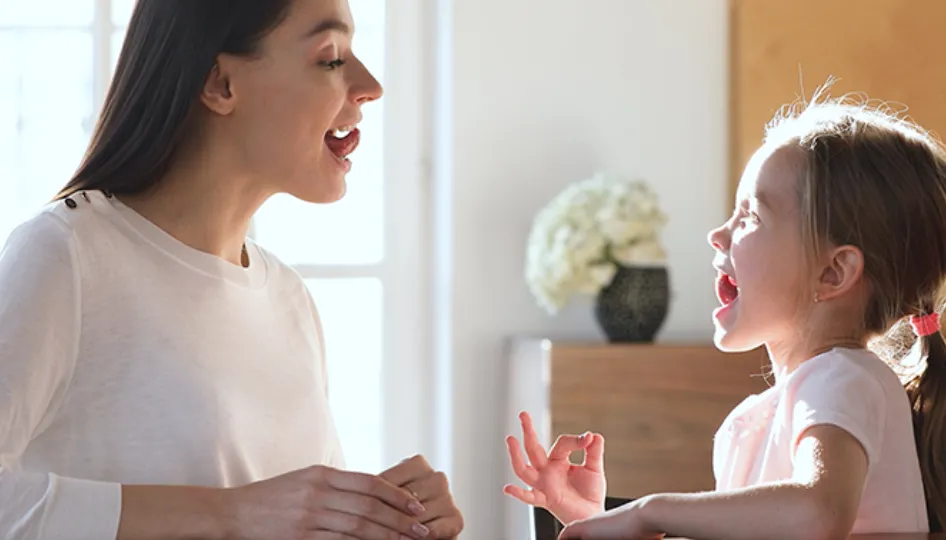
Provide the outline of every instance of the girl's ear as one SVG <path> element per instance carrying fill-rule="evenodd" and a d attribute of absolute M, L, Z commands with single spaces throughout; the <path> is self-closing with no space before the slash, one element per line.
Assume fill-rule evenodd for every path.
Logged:
<path fill-rule="evenodd" d="M 844 295 L 859 283 L 863 274 L 864 266 L 863 254 L 859 248 L 853 246 L 845 245 L 833 249 L 828 253 L 826 262 L 819 276 L 816 286 L 816 295 L 819 300 L 826 300 Z"/>

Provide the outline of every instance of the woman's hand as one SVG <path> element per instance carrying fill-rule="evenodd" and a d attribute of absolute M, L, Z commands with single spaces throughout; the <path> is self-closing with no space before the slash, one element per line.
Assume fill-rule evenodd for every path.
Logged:
<path fill-rule="evenodd" d="M 643 505 L 647 503 L 647 497 L 628 504 L 599 515 L 567 525 L 560 535 L 558 540 L 660 540 L 664 535 L 649 528 L 642 514 Z"/>
<path fill-rule="evenodd" d="M 428 510 L 406 491 L 377 476 L 339 470 L 322 466 L 315 466 L 226 491 L 224 500 L 227 538 L 245 540 L 320 539 L 402 540 L 406 538 L 425 539 L 430 538 L 429 529 L 421 523 L 420 517 L 426 515 Z"/>
<path fill-rule="evenodd" d="M 448 480 L 443 472 L 434 471 L 424 457 L 418 455 L 408 459 L 382 473 L 381 477 L 392 484 L 405 490 L 418 499 L 428 510 L 420 516 L 420 520 L 430 529 L 430 538 L 440 540 L 455 539 L 464 528 L 463 516 L 457 507 L 450 492 Z"/>
<path fill-rule="evenodd" d="M 519 415 L 522 425 L 524 446 L 531 464 L 525 462 L 517 439 L 510 435 L 506 441 L 513 470 L 524 483 L 532 488 L 528 491 L 513 485 L 506 485 L 503 492 L 528 504 L 548 509 L 558 520 L 566 524 L 604 512 L 604 501 L 606 493 L 606 483 L 603 467 L 604 437 L 599 434 L 587 433 L 581 436 L 560 435 L 547 455 L 539 442 L 530 416 L 524 412 Z M 585 450 L 584 464 L 574 465 L 569 460 L 569 455 L 575 450 Z"/>

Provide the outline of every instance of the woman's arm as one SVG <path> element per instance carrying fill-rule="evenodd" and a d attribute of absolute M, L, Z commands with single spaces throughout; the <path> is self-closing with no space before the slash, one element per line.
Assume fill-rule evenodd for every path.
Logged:
<path fill-rule="evenodd" d="M 222 489 L 170 486 L 122 486 L 122 507 L 117 539 L 122 540 L 194 539 L 213 540 L 228 538 L 227 531 L 230 524 L 226 517 L 227 502 Z"/>
<path fill-rule="evenodd" d="M 662 533 L 689 538 L 738 540 L 760 538 L 809 539 L 816 540 L 848 537 L 855 521 L 868 469 L 867 456 L 859 442 L 847 432 L 835 426 L 819 425 L 808 429 L 802 436 L 795 453 L 793 478 L 789 481 L 729 491 L 692 494 L 662 494 L 646 497 L 635 503 L 568 527 L 563 538 L 650 538 Z"/>
<path fill-rule="evenodd" d="M 117 529 L 121 504 L 121 487 L 117 484 L 88 481 L 25 471 L 20 466 L 20 459 L 34 436 L 53 419 L 62 403 L 72 378 L 79 341 L 80 286 L 76 247 L 69 228 L 56 216 L 45 212 L 17 228 L 0 251 L 0 409 L 0 537 L 27 540 L 42 538 L 72 539 L 87 538 L 113 538 Z"/>

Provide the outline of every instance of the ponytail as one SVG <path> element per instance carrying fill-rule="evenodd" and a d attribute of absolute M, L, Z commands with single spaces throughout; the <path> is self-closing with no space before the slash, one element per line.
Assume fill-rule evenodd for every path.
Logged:
<path fill-rule="evenodd" d="M 937 331 L 925 337 L 918 338 L 917 346 L 925 349 L 922 356 L 926 358 L 924 369 L 904 384 L 912 405 L 915 437 L 927 504 L 931 532 L 941 532 L 946 521 L 946 398 L 946 340 L 941 332 Z"/>

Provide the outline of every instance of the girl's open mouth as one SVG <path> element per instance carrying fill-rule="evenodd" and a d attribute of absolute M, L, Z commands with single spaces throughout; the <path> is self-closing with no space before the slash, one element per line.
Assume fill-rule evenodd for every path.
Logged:
<path fill-rule="evenodd" d="M 719 300 L 724 307 L 732 304 L 737 298 L 739 294 L 738 287 L 734 278 L 727 274 L 721 273 L 718 277 L 716 283 L 716 293 Z"/>

